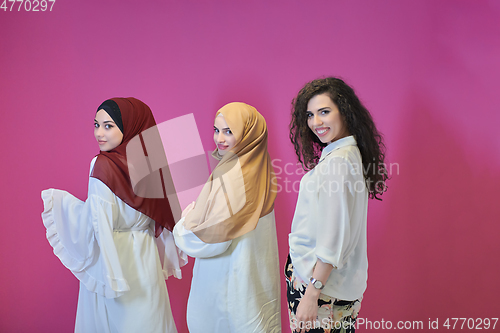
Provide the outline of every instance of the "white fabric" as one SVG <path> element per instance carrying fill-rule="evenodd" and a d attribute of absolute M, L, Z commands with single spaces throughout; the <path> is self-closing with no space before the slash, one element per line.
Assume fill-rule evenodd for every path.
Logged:
<path fill-rule="evenodd" d="M 280 307 L 280 291 L 279 268 L 277 240 L 274 215 L 274 211 L 259 219 L 256 229 L 230 241 L 221 243 L 209 244 L 203 242 L 193 233 L 184 228 L 184 217 L 177 223 L 173 233 L 177 246 L 190 256 L 197 258 L 194 265 L 192 281 L 187 310 L 187 322 L 190 333 L 207 332 L 241 333 L 250 332 L 281 332 Z"/>
<path fill-rule="evenodd" d="M 42 215 L 43 222 L 47 230 L 47 238 L 60 260 L 80 281 L 80 288 L 75 328 L 75 332 L 177 332 L 171 312 L 164 274 L 171 273 L 180 277 L 180 266 L 186 263 L 186 256 L 176 249 L 170 232 L 165 229 L 163 237 L 167 242 L 163 247 L 162 257 L 165 270 L 163 271 L 154 237 L 154 221 L 148 217 L 127 205 L 99 180 L 91 177 L 89 180 L 88 199 L 84 202 L 64 191 L 53 189 L 43 191 L 44 211 Z M 91 171 L 95 160 L 91 163 Z"/>
<path fill-rule="evenodd" d="M 343 300 L 355 300 L 361 298 L 366 288 L 368 262 L 367 257 L 367 241 L 366 237 L 368 194 L 365 184 L 361 156 L 353 136 L 349 136 L 331 143 L 323 149 L 321 158 L 317 166 L 304 175 L 301 181 L 298 199 L 289 237 L 290 255 L 295 272 L 305 281 L 309 281 L 316 263 L 319 259 L 334 266 L 322 292 L 323 294 Z"/>

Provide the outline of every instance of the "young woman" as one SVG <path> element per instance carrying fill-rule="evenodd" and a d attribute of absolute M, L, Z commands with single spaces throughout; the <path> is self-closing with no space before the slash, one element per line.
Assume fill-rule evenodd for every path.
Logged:
<path fill-rule="evenodd" d="M 293 102 L 290 137 L 299 160 L 308 172 L 302 178 L 295 212 L 289 237 L 289 255 L 285 269 L 291 331 L 302 332 L 354 332 L 354 326 L 360 307 L 367 280 L 367 254 L 366 235 L 368 198 L 378 198 L 386 189 L 385 183 L 387 176 L 384 161 L 384 145 L 370 114 L 350 87 L 341 79 L 331 77 L 306 83 Z"/>
<path fill-rule="evenodd" d="M 176 249 L 170 231 L 173 227 L 174 221 L 167 197 L 153 195 L 154 189 L 150 189 L 149 184 L 155 183 L 146 177 L 140 181 L 131 180 L 131 173 L 141 174 L 137 156 L 131 159 L 127 144 L 146 140 L 150 146 L 162 147 L 153 116 L 148 106 L 135 98 L 113 98 L 102 103 L 97 110 L 94 122 L 94 134 L 101 152 L 91 161 L 88 198 L 83 202 L 63 190 L 48 189 L 42 192 L 44 207 L 42 218 L 47 231 L 47 238 L 60 260 L 80 281 L 80 288 L 75 328 L 75 332 L 177 332 L 171 312 L 165 279 L 170 273 L 180 278 L 180 266 L 185 264 L 185 257 Z M 163 273 L 154 236 L 162 232 L 163 228 L 167 228 L 161 237 L 165 242 L 163 256 L 165 268 Z M 147 156 L 164 153 L 162 149 L 149 149 Z M 155 179 L 161 179 L 162 173 L 156 172 L 149 175 Z M 138 188 L 143 192 L 142 197 L 136 194 Z"/>
<path fill-rule="evenodd" d="M 212 156 L 220 160 L 195 203 L 185 208 L 182 219 L 174 227 L 174 236 L 177 246 L 188 255 L 196 258 L 187 311 L 187 322 L 190 333 L 207 332 L 281 332 L 280 317 L 280 291 L 277 240 L 273 207 L 276 194 L 276 182 L 267 148 L 267 127 L 264 119 L 255 108 L 243 103 L 229 103 L 217 112 L 214 123 L 214 140 L 217 147 Z"/>

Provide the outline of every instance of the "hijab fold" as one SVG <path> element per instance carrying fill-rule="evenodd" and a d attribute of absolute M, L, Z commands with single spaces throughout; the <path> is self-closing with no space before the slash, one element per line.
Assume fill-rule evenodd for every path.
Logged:
<path fill-rule="evenodd" d="M 253 107 L 244 103 L 229 103 L 216 112 L 216 117 L 222 115 L 236 139 L 236 145 L 221 158 L 216 149 L 212 155 L 220 161 L 204 186 L 196 202 L 194 209 L 187 214 L 184 222 L 186 229 L 192 231 L 199 238 L 206 243 L 218 243 L 234 239 L 255 229 L 259 219 L 273 211 L 276 194 L 276 180 L 267 148 L 267 128 L 265 120 L 261 114 Z"/>
<path fill-rule="evenodd" d="M 113 98 L 102 103 L 97 111 L 102 109 L 113 114 L 112 119 L 119 117 L 121 122 L 123 138 L 120 145 L 109 151 L 101 151 L 98 155 L 91 176 L 100 180 L 118 197 L 131 207 L 151 218 L 155 221 L 155 236 L 159 237 L 164 227 L 171 231 L 175 223 L 165 188 L 170 176 L 163 147 L 152 112 L 146 104 L 136 98 Z M 158 155 L 160 160 L 164 161 L 162 168 L 151 170 L 151 160 L 155 157 L 158 161 Z M 136 181 L 132 184 L 130 170 L 137 172 L 142 169 L 140 181 Z M 133 146 L 135 142 L 140 142 L 139 146 L 141 149 L 139 153 L 131 154 L 129 143 Z M 144 146 L 144 133 L 147 133 L 148 146 Z M 150 166 L 145 171 L 143 165 Z M 152 146 L 156 149 L 145 149 Z"/>

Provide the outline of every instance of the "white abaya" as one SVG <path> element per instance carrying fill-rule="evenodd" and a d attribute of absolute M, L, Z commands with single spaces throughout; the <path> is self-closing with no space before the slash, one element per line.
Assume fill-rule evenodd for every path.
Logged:
<path fill-rule="evenodd" d="M 161 262 L 154 236 L 154 221 L 126 204 L 98 179 L 90 177 L 87 201 L 81 201 L 65 191 L 51 189 L 41 192 L 44 203 L 43 222 L 47 230 L 47 238 L 61 262 L 80 280 L 80 287 L 75 327 L 75 332 L 111 332 L 115 333 L 138 332 L 177 332 L 172 315 L 165 280 L 169 274 L 180 278 L 180 268 L 186 261 L 185 255 L 176 249 L 171 232 L 165 229 L 159 240 L 162 244 Z M 91 171 L 95 160 L 91 163 Z"/>
<path fill-rule="evenodd" d="M 252 332 L 272 333 L 281 332 L 280 303 L 280 282 L 277 240 L 274 211 L 260 218 L 255 229 L 235 239 L 221 243 L 209 244 L 202 241 L 193 233 L 185 229 L 183 224 L 184 218 L 177 223 L 174 229 L 174 236 L 177 246 L 188 255 L 196 258 L 193 270 L 193 275 L 187 310 L 187 322 L 190 333 L 207 332 L 243 333 Z"/>

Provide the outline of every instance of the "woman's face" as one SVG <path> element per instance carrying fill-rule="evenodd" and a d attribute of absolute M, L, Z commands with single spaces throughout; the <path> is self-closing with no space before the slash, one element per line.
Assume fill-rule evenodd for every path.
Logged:
<path fill-rule="evenodd" d="M 96 113 L 95 122 L 94 135 L 99 145 L 101 151 L 109 151 L 115 148 L 121 144 L 123 138 L 123 134 L 115 123 L 109 115 L 105 110 L 101 109 Z"/>
<path fill-rule="evenodd" d="M 333 102 L 328 94 L 326 93 L 312 97 L 307 104 L 307 120 L 308 126 L 319 139 L 323 143 L 329 143 L 350 135 L 345 125 L 337 106 Z"/>
<path fill-rule="evenodd" d="M 223 116 L 216 116 L 214 123 L 214 141 L 217 147 L 219 155 L 223 156 L 234 147 L 236 143 L 236 139 L 226 122 Z"/>

